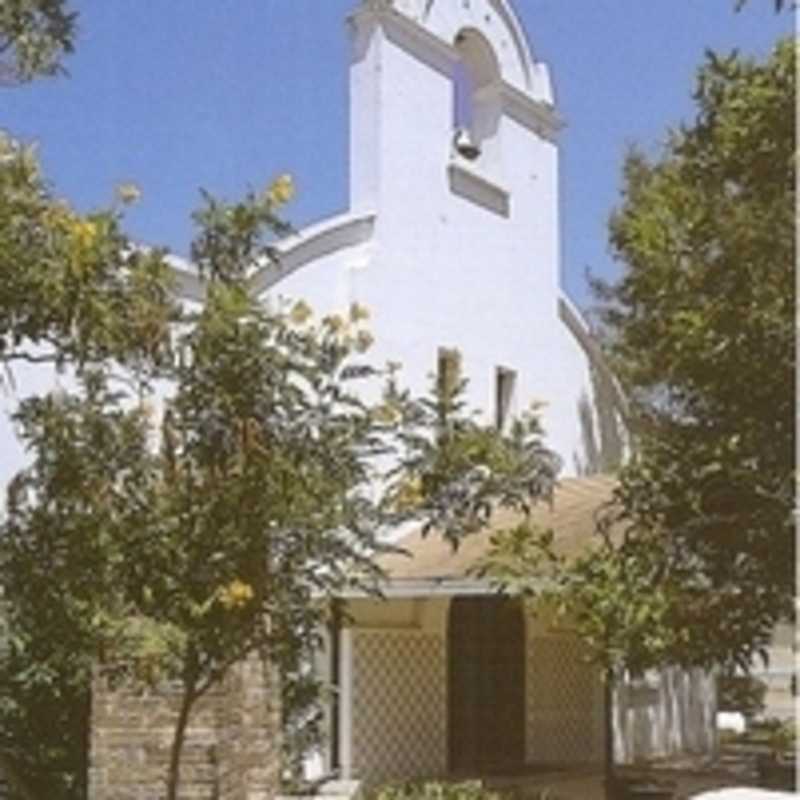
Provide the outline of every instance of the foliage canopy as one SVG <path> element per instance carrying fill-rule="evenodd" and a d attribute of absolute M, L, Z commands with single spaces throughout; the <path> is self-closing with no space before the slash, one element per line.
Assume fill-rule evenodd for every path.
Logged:
<path fill-rule="evenodd" d="M 695 643 L 703 658 L 747 663 L 768 641 L 775 622 L 791 613 L 795 561 L 792 513 L 794 500 L 795 204 L 794 85 L 795 45 L 783 40 L 766 62 L 711 55 L 699 73 L 695 98 L 699 111 L 694 123 L 673 133 L 660 160 L 652 162 L 633 152 L 626 163 L 623 203 L 610 219 L 611 248 L 624 266 L 622 278 L 613 285 L 597 284 L 604 330 L 613 362 L 638 411 L 638 454 L 623 472 L 617 498 L 620 520 L 641 537 L 653 531 L 662 549 L 664 576 L 681 587 L 684 597 L 678 617 L 682 627 L 700 632 Z"/>
<path fill-rule="evenodd" d="M 169 359 L 170 324 L 178 315 L 173 297 L 172 274 L 163 252 L 135 247 L 121 229 L 123 205 L 136 197 L 135 187 L 120 186 L 117 201 L 107 209 L 83 215 L 73 210 L 65 200 L 54 197 L 41 172 L 34 148 L 20 143 L 0 131 L 0 363 L 9 366 L 16 362 L 44 362 L 81 367 L 94 362 L 113 361 L 145 377 Z"/>
<path fill-rule="evenodd" d="M 560 555 L 552 533 L 522 525 L 498 534 L 480 571 L 505 589 L 536 598 L 571 627 L 588 647 L 589 658 L 604 669 L 608 687 L 624 669 L 636 674 L 660 665 L 750 667 L 756 654 L 764 654 L 776 623 L 792 614 L 795 560 L 792 512 L 794 503 L 795 197 L 794 97 L 795 45 L 782 41 L 765 63 L 710 54 L 698 74 L 695 122 L 672 133 L 661 157 L 651 161 L 635 150 L 627 159 L 622 204 L 610 220 L 611 245 L 624 270 L 615 284 L 596 282 L 602 331 L 611 361 L 630 399 L 636 451 L 622 471 L 612 501 L 598 513 L 598 541 L 574 559 Z M 606 768 L 613 770 L 613 753 L 607 745 Z M 606 715 L 607 742 L 611 740 L 611 721 Z"/>
<path fill-rule="evenodd" d="M 70 11 L 67 0 L 5 0 L 0 7 L 0 84 L 14 84 L 29 81 L 38 76 L 55 74 L 62 69 L 61 62 L 63 56 L 73 51 L 77 13 Z"/>

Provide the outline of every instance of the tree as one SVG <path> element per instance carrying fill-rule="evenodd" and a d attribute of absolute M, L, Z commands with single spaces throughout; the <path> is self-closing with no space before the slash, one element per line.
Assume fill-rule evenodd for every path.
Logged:
<path fill-rule="evenodd" d="M 91 362 L 112 359 L 127 367 L 136 367 L 141 378 L 167 356 L 169 323 L 175 317 L 171 273 L 162 251 L 140 249 L 132 244 L 122 230 L 122 206 L 137 200 L 139 192 L 133 184 L 119 187 L 115 204 L 90 214 L 78 214 L 65 200 L 55 197 L 42 174 L 34 148 L 0 130 L 0 362 L 6 367 L 16 361 L 81 366 Z M 65 0 L 6 0 L 0 8 L 0 82 L 22 83 L 62 71 L 61 59 L 73 50 L 77 18 Z"/>
<path fill-rule="evenodd" d="M 0 11 L 0 82 L 12 85 L 29 81 L 38 76 L 56 74 L 62 69 L 61 60 L 64 55 L 72 52 L 74 46 L 76 14 L 70 11 L 66 0 L 5 0 Z"/>
<path fill-rule="evenodd" d="M 513 425 L 509 437 L 475 422 L 449 389 L 422 403 L 391 387 L 376 408 L 364 403 L 355 387 L 380 373 L 358 360 L 371 342 L 362 308 L 352 307 L 347 318 L 333 315 L 316 322 L 304 302 L 272 311 L 249 291 L 253 270 L 272 254 L 271 237 L 286 228 L 275 213 L 292 195 L 291 181 L 282 176 L 263 192 L 231 205 L 209 198 L 196 217 L 199 228 L 192 255 L 207 281 L 207 299 L 201 311 L 182 317 L 172 360 L 160 366 L 165 410 L 159 431 L 137 388 L 111 391 L 113 371 L 107 361 L 79 369 L 77 392 L 24 401 L 16 418 L 34 462 L 13 481 L 1 543 L 3 585 L 8 589 L 12 638 L 6 681 L 22 681 L 27 690 L 6 714 L 28 725 L 38 692 L 65 712 L 75 743 L 83 740 L 88 674 L 98 658 L 108 678 L 156 685 L 164 679 L 176 680 L 183 691 L 167 779 L 167 798 L 177 797 L 185 729 L 195 704 L 241 659 L 255 652 L 283 673 L 288 697 L 297 697 L 303 658 L 316 647 L 330 599 L 348 587 L 377 592 L 378 571 L 372 557 L 382 549 L 378 536 L 385 525 L 413 516 L 444 533 L 453 543 L 485 524 L 495 504 L 524 506 L 550 490 L 557 467 L 533 415 Z M 18 754 L 31 773 L 43 764 L 59 768 L 57 777 L 40 784 L 49 797 L 81 797 L 81 747 L 64 753 L 40 727 L 46 748 Z M 419 482 L 419 502 L 398 511 L 398 496 Z M 386 483 L 380 475 L 398 451 L 402 459 Z"/>
<path fill-rule="evenodd" d="M 111 208 L 83 216 L 52 196 L 41 174 L 34 151 L 4 135 L 0 139 L 0 363 L 4 368 L 2 379 L 8 389 L 14 389 L 14 366 L 20 363 L 59 367 L 86 388 L 97 369 L 105 380 L 123 379 L 135 395 L 171 361 L 171 326 L 179 317 L 172 291 L 172 276 L 163 252 L 138 250 L 122 232 L 122 206 L 137 195 L 133 187 L 121 187 L 119 199 Z M 4 626 L 10 639 L 0 667 L 2 691 L 0 737 L 4 760 L 27 786 L 45 796 L 82 796 L 85 791 L 85 771 L 89 673 L 86 629 L 92 627 L 92 614 L 83 605 L 85 591 L 74 600 L 87 614 L 85 625 L 72 629 L 55 611 L 62 599 L 44 591 L 38 596 L 15 585 L 30 571 L 30 590 L 57 578 L 58 564 L 52 562 L 53 576 L 40 571 L 50 563 L 33 548 L 15 551 L 16 561 L 11 560 L 12 536 L 3 541 Z M 68 445 L 58 436 L 82 430 L 75 426 L 75 407 L 34 401 L 24 405 L 17 423 L 31 431 L 38 425 L 51 441 L 28 440 L 28 445 L 38 452 L 42 469 L 52 469 L 58 448 Z M 89 499 L 73 482 L 83 475 L 93 487 L 92 476 L 130 451 L 114 447 L 131 433 L 117 429 L 117 440 L 83 449 L 84 463 L 71 459 L 73 474 L 57 473 L 68 482 L 60 490 L 79 492 L 60 508 L 77 514 L 72 523 L 81 528 Z M 86 559 L 79 539 L 71 553 L 87 571 L 99 560 Z M 89 423 L 89 409 L 96 429 L 96 408 L 89 403 L 85 432 L 93 441 L 97 432 Z M 12 501 L 0 516 L 0 526 L 7 534 Z M 42 554 L 55 544 L 44 540 Z M 61 534 L 68 536 L 69 525 L 62 525 Z M 48 599 L 49 609 L 38 603 Z"/>
<path fill-rule="evenodd" d="M 66 395 L 26 399 L 17 415 L 23 439 L 33 453 L 33 464 L 9 485 L 7 510 L 0 529 L 0 574 L 4 597 L 4 625 L 6 632 L 0 674 L 0 739 L 4 753 L 35 797 L 72 798 L 85 797 L 92 652 L 96 652 L 108 612 L 104 598 L 114 596 L 118 570 L 126 555 L 122 531 L 141 521 L 141 513 L 129 519 L 124 494 L 138 490 L 132 474 L 146 456 L 142 415 L 118 408 L 119 397 L 108 392 L 99 376 L 86 376 L 83 397 Z"/>
<path fill-rule="evenodd" d="M 356 329 L 355 309 L 349 321 L 331 316 L 314 325 L 304 304 L 298 302 L 288 314 L 269 312 L 249 291 L 247 282 L 260 257 L 257 230 L 274 227 L 271 212 L 273 199 L 288 196 L 290 185 L 279 180 L 265 198 L 254 198 L 230 208 L 212 202 L 200 217 L 205 226 L 194 249 L 195 260 L 213 278 L 205 306 L 182 341 L 185 363 L 179 366 L 165 421 L 161 474 L 162 497 L 147 535 L 164 530 L 153 562 L 141 561 L 141 574 L 131 576 L 131 592 L 146 584 L 151 598 L 140 613 L 179 632 L 179 673 L 184 689 L 183 714 L 176 731 L 167 797 L 176 797 L 182 729 L 193 702 L 223 678 L 229 668 L 251 652 L 258 652 L 288 678 L 298 673 L 300 659 L 316 646 L 327 608 L 325 599 L 350 586 L 372 590 L 376 573 L 370 557 L 379 549 L 380 511 L 372 493 L 373 461 L 385 448 L 381 428 L 351 386 L 375 374 L 368 366 L 353 363 L 366 338 Z"/>
<path fill-rule="evenodd" d="M 718 682 L 718 699 L 717 706 L 719 710 L 740 713 L 750 722 L 766 708 L 764 701 L 768 688 L 767 684 L 762 680 L 751 675 L 729 674 L 720 675 Z"/>
<path fill-rule="evenodd" d="M 100 657 L 116 675 L 154 682 L 168 675 L 182 681 L 184 703 L 175 733 L 168 794 L 176 797 L 184 727 L 194 703 L 247 653 L 267 648 L 273 661 L 287 665 L 313 638 L 325 607 L 310 601 L 311 593 L 359 582 L 359 573 L 371 572 L 366 558 L 376 527 L 366 495 L 370 450 L 381 445 L 366 407 L 345 391 L 347 381 L 369 373 L 364 369 L 343 373 L 353 345 L 330 320 L 319 328 L 303 327 L 298 307 L 291 316 L 267 313 L 248 292 L 245 281 L 265 250 L 260 233 L 280 227 L 273 211 L 290 193 L 291 185 L 282 178 L 264 195 L 230 207 L 210 200 L 198 218 L 204 225 L 194 255 L 210 279 L 208 302 L 179 341 L 181 360 L 161 365 L 174 390 L 164 421 L 162 453 L 152 450 L 152 426 L 135 392 L 110 391 L 108 360 L 78 370 L 79 392 L 25 401 L 15 418 L 35 461 L 12 484 L 2 541 L 4 586 L 9 600 L 8 622 L 12 633 L 7 679 L 26 682 L 27 696 L 66 683 L 62 697 L 49 692 L 49 700 L 72 715 L 73 752 L 65 754 L 62 780 L 43 784 L 49 797 L 60 790 L 80 797 L 80 745 L 85 735 L 85 714 L 80 713 L 93 660 Z M 32 769 L 58 766 L 49 736 L 41 736 L 42 749 L 18 754 Z M 32 708 L 13 703 L 13 712 L 30 725 Z M 8 744 L 20 749 L 25 736 Z"/>
<path fill-rule="evenodd" d="M 411 517 L 419 520 L 423 536 L 435 532 L 457 549 L 465 537 L 484 529 L 498 509 L 505 508 L 526 515 L 534 504 L 551 497 L 561 465 L 559 457 L 547 447 L 537 405 L 512 420 L 507 431 L 498 430 L 495 426 L 482 424 L 462 399 L 468 381 L 455 374 L 448 380 L 439 375 L 427 397 L 416 398 L 398 390 L 393 377 L 388 383 L 383 410 L 396 424 L 398 459 L 389 475 L 386 502 L 399 512 L 398 521 Z"/>
<path fill-rule="evenodd" d="M 175 305 L 165 252 L 138 248 L 122 232 L 121 204 L 137 199 L 135 187 L 122 187 L 115 206 L 84 216 L 54 196 L 42 176 L 33 150 L 5 135 L 0 138 L 0 360 L 7 368 L 17 362 L 54 364 L 71 372 L 73 390 L 23 401 L 15 418 L 33 460 L 10 485 L 0 541 L 0 576 L 6 599 L 4 618 L 8 645 L 0 666 L 2 745 L 32 792 L 57 799 L 84 796 L 89 677 L 98 657 L 111 677 L 148 683 L 177 678 L 183 690 L 183 704 L 175 731 L 167 787 L 169 798 L 177 796 L 185 725 L 195 703 L 244 655 L 258 651 L 293 680 L 325 613 L 324 597 L 354 583 L 369 589 L 377 576 L 371 557 L 380 546 L 375 537 L 387 512 L 374 489 L 374 459 L 385 455 L 395 427 L 347 388 L 374 371 L 349 361 L 370 339 L 357 325 L 364 312 L 353 309 L 349 320 L 334 317 L 306 327 L 307 308 L 300 303 L 288 313 L 268 313 L 248 294 L 253 266 L 273 256 L 268 237 L 286 230 L 275 212 L 291 195 L 291 181 L 279 178 L 267 191 L 231 205 L 207 197 L 192 258 L 210 283 L 208 302 L 199 315 L 185 317 Z M 406 404 L 406 455 L 421 447 L 410 477 L 396 472 L 397 487 L 423 483 L 417 517 L 433 516 L 453 542 L 486 522 L 493 503 L 531 503 L 551 487 L 555 464 L 541 444 L 541 431 L 533 418 L 515 427 L 509 442 L 493 430 Z M 72 50 L 76 19 L 62 0 L 13 0 L 0 8 L 0 55 L 5 56 L 4 80 L 14 84 L 61 71 L 61 58 Z M 143 395 L 149 378 L 164 378 L 171 391 L 159 438 Z M 422 436 L 420 430 L 435 421 L 434 435 Z"/>
<path fill-rule="evenodd" d="M 657 538 L 665 573 L 679 582 L 687 600 L 678 619 L 698 648 L 706 658 L 745 666 L 767 645 L 775 622 L 792 614 L 795 557 L 792 516 L 794 493 L 794 374 L 795 314 L 793 273 L 795 258 L 794 44 L 784 40 L 765 63 L 711 54 L 699 73 L 695 97 L 699 109 L 695 122 L 673 133 L 662 156 L 654 162 L 635 152 L 626 160 L 623 202 L 610 221 L 611 247 L 625 270 L 615 285 L 596 283 L 603 329 L 615 367 L 637 410 L 637 454 L 622 472 L 616 498 L 620 521 L 637 529 L 640 538 Z"/>
<path fill-rule="evenodd" d="M 610 707 L 614 682 L 623 671 L 636 675 L 661 665 L 745 667 L 768 644 L 775 622 L 791 613 L 794 582 L 793 509 L 794 203 L 794 45 L 784 41 L 765 64 L 711 55 L 700 72 L 695 96 L 699 109 L 695 123 L 672 134 L 663 156 L 654 163 L 635 151 L 626 161 L 624 203 L 611 219 L 611 247 L 624 265 L 623 277 L 614 285 L 596 282 L 604 334 L 612 363 L 631 401 L 635 454 L 621 471 L 612 502 L 599 510 L 596 541 L 570 559 L 561 554 L 552 533 L 523 525 L 494 535 L 492 550 L 478 570 L 502 589 L 528 597 L 574 631 L 587 648 L 587 657 L 604 672 L 606 685 L 606 765 L 610 796 L 616 796 Z"/>
<path fill-rule="evenodd" d="M 48 363 L 79 368 L 94 362 L 113 361 L 144 378 L 169 358 L 170 324 L 177 316 L 172 286 L 172 273 L 162 251 L 141 249 L 132 244 L 122 230 L 124 204 L 135 201 L 138 194 L 134 186 L 120 186 L 117 201 L 109 208 L 85 215 L 75 212 L 66 202 L 53 196 L 41 172 L 34 149 L 0 132 L 0 363 L 8 367 L 17 362 Z"/>
<path fill-rule="evenodd" d="M 135 186 L 123 186 L 111 208 L 81 215 L 52 193 L 40 170 L 35 151 L 5 134 L 0 137 L 0 360 L 12 385 L 14 363 L 47 364 L 70 372 L 72 390 L 24 400 L 14 418 L 32 460 L 10 485 L 6 512 L 0 523 L 0 577 L 5 595 L 4 625 L 8 645 L 0 662 L 0 738 L 3 754 L 30 794 L 71 800 L 84 797 L 90 676 L 98 658 L 113 678 L 154 684 L 167 677 L 181 681 L 183 704 L 173 743 L 167 794 L 177 795 L 185 725 L 194 705 L 241 657 L 256 650 L 284 673 L 287 698 L 301 697 L 302 659 L 315 645 L 327 595 L 349 584 L 373 587 L 380 523 L 402 518 L 375 493 L 375 457 L 385 456 L 397 422 L 364 405 L 347 387 L 376 373 L 350 360 L 370 345 L 362 308 L 311 326 L 305 304 L 270 314 L 248 294 L 253 267 L 274 256 L 270 238 L 289 229 L 275 213 L 293 194 L 287 177 L 233 205 L 206 196 L 191 257 L 210 285 L 207 305 L 197 315 L 185 315 L 175 302 L 167 253 L 138 247 L 123 234 L 122 206 L 139 198 Z M 428 441 L 427 456 L 443 448 L 428 498 L 440 515 L 469 488 L 470 509 L 455 514 L 446 531 L 453 541 L 476 527 L 500 486 L 480 464 L 491 452 L 495 467 L 521 465 L 472 422 Z M 60 57 L 72 49 L 76 20 L 62 1 L 8 3 L 0 12 L 0 51 L 7 56 L 6 77 L 16 83 L 60 71 Z M 168 393 L 162 430 L 155 430 L 145 395 L 154 377 Z M 404 405 L 417 430 L 432 419 Z M 516 443 L 515 457 L 537 458 Z M 539 445 L 539 432 L 532 422 L 525 427 Z M 541 491 L 541 477 L 528 492 Z"/>
<path fill-rule="evenodd" d="M 107 375 L 123 378 L 139 389 L 170 360 L 172 323 L 178 318 L 170 269 L 161 251 L 144 251 L 131 243 L 122 230 L 124 205 L 137 199 L 136 187 L 121 186 L 116 200 L 109 208 L 81 215 L 53 194 L 40 170 L 35 150 L 0 132 L 0 361 L 4 390 L 14 389 L 14 366 L 20 363 L 53 365 L 85 382 L 94 366 L 103 365 Z M 15 580 L 25 580 L 25 570 L 45 580 L 36 550 L 17 552 L 19 572 L 11 577 L 3 566 L 4 643 L 0 679 L 0 746 L 5 772 L 13 777 L 16 790 L 28 798 L 35 789 L 41 796 L 81 796 L 85 791 L 86 725 L 88 714 L 88 669 L 81 644 L 92 615 L 87 613 L 86 626 L 76 629 L 60 626 L 57 601 L 48 608 L 36 604 L 39 598 L 15 589 Z M 70 50 L 75 21 L 62 2 L 15 2 L 5 3 L 0 11 L 0 51 L 13 60 L 13 79 L 20 81 L 57 70 L 57 55 Z M 118 453 L 97 449 L 90 454 L 99 464 L 114 464 Z M 24 411 L 19 424 L 32 424 L 32 407 Z M 46 404 L 35 411 L 43 423 Z M 3 507 L 0 527 L 9 521 Z M 87 476 L 97 469 L 87 462 Z M 81 527 L 80 515 L 73 522 Z"/>
<path fill-rule="evenodd" d="M 683 599 L 680 586 L 664 578 L 659 551 L 650 542 L 628 537 L 618 528 L 615 516 L 606 509 L 599 515 L 598 536 L 576 555 L 566 556 L 561 552 L 553 531 L 535 528 L 526 522 L 494 534 L 489 552 L 474 568 L 478 576 L 490 579 L 498 590 L 524 598 L 534 613 L 550 619 L 560 628 L 570 630 L 580 642 L 588 662 L 598 667 L 604 682 L 604 712 L 606 797 L 610 800 L 628 796 L 620 785 L 615 766 L 613 716 L 614 688 L 624 673 L 640 678 L 647 670 L 667 665 L 693 666 L 704 663 L 691 648 L 686 647 L 686 630 L 675 622 L 675 613 Z"/>

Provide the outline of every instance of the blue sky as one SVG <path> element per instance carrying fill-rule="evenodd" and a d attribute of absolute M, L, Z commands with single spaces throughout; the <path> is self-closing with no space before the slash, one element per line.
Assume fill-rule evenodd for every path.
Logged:
<path fill-rule="evenodd" d="M 70 76 L 0 92 L 0 127 L 39 144 L 41 157 L 56 192 L 86 211 L 111 201 L 115 184 L 133 180 L 144 192 L 143 201 L 128 214 L 128 227 L 134 238 L 186 254 L 192 233 L 191 210 L 198 205 L 200 187 L 233 199 L 249 186 L 261 187 L 273 176 L 286 170 L 295 176 L 300 193 L 288 214 L 297 226 L 344 209 L 347 201 L 347 37 L 343 20 L 358 0 L 75 0 L 81 23 L 77 52 L 67 63 Z M 515 0 L 536 57 L 549 63 L 555 81 L 559 108 L 568 125 L 561 138 L 562 269 L 565 288 L 580 304 L 588 304 L 584 269 L 614 277 L 606 242 L 606 220 L 618 196 L 622 160 L 627 147 L 635 142 L 656 154 L 668 127 L 691 117 L 693 76 L 706 48 L 765 56 L 779 36 L 791 32 L 794 20 L 788 13 L 774 15 L 771 0 L 752 0 L 740 14 L 733 13 L 734 0 Z"/>

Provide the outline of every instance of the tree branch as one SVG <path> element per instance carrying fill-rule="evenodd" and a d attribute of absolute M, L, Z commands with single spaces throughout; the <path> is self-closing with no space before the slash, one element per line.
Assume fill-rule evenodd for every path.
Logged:
<path fill-rule="evenodd" d="M 27 363 L 36 364 L 53 363 L 58 360 L 58 353 L 49 353 L 40 355 L 36 355 L 23 351 L 13 351 L 4 355 L 0 356 L 0 361 L 6 363 L 16 361 L 21 361 Z"/>

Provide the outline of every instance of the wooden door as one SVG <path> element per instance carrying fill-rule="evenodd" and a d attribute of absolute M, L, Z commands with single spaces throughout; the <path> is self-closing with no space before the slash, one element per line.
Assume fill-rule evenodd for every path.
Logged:
<path fill-rule="evenodd" d="M 460 774 L 478 774 L 513 770 L 524 762 L 525 687 L 524 682 L 524 619 L 519 603 L 507 598 L 488 596 L 454 598 L 451 604 L 448 634 L 448 705 L 449 761 L 451 771 Z"/>

